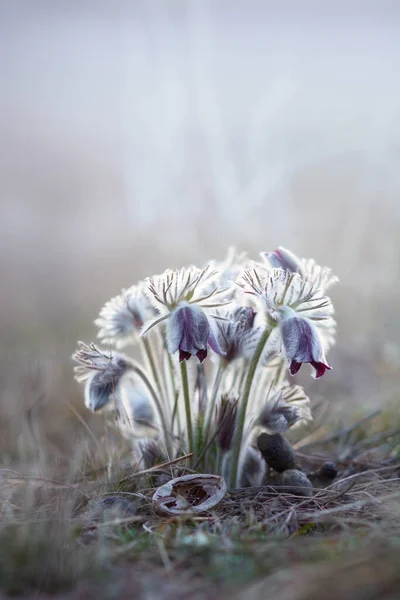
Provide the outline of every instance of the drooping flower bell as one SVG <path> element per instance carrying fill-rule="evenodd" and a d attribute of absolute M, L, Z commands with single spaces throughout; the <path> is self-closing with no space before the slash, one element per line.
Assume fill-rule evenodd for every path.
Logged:
<path fill-rule="evenodd" d="M 127 357 L 117 352 L 112 353 L 108 351 L 103 352 L 93 344 L 87 345 L 79 341 L 77 352 L 73 355 L 73 359 L 79 364 L 75 368 L 75 379 L 80 382 L 85 382 L 85 405 L 94 412 L 98 411 L 105 407 L 116 395 L 121 380 L 123 376 L 131 367 L 131 362 Z"/>
<path fill-rule="evenodd" d="M 128 439 L 135 437 L 154 436 L 159 432 L 159 426 L 154 409 L 148 393 L 139 380 L 133 377 L 134 369 L 134 363 L 121 353 L 107 350 L 102 350 L 93 344 L 87 345 L 79 341 L 78 348 L 72 358 L 79 364 L 74 368 L 76 381 L 85 383 L 85 406 L 94 412 L 113 407 L 116 411 L 116 421 L 123 435 Z"/>
<path fill-rule="evenodd" d="M 325 371 L 331 369 L 326 360 L 320 336 L 316 327 L 311 320 L 300 316 L 288 307 L 284 307 L 281 311 L 282 317 L 279 324 L 285 355 L 287 359 L 291 375 L 295 375 L 299 370 L 303 363 L 310 363 L 315 370 L 315 378 L 319 378 L 324 375 Z"/>
<path fill-rule="evenodd" d="M 333 308 L 330 298 L 324 295 L 321 289 L 303 280 L 298 273 L 293 273 L 280 268 L 267 270 L 261 265 L 257 265 L 252 269 L 247 269 L 238 283 L 247 293 L 256 297 L 259 303 L 264 310 L 268 326 L 272 328 L 268 341 L 264 349 L 263 359 L 266 360 L 284 350 L 292 374 L 298 371 L 303 362 L 316 363 L 317 377 L 321 377 L 329 367 L 326 362 L 325 353 L 334 342 L 335 324 L 333 317 Z M 296 321 L 288 321 L 295 317 Z"/>
<path fill-rule="evenodd" d="M 172 312 L 167 324 L 167 344 L 169 352 L 174 353 L 179 350 L 179 358 L 180 362 L 191 358 L 191 356 L 196 355 L 200 362 L 204 361 L 207 355 L 207 346 L 210 345 L 214 351 L 220 354 L 222 353 L 213 333 L 207 316 L 203 310 L 198 306 L 190 304 L 186 302 L 181 302 L 179 306 Z"/>

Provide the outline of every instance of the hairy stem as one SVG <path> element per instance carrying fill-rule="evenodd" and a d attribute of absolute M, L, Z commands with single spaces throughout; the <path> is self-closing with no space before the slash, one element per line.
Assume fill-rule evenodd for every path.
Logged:
<path fill-rule="evenodd" d="M 175 379 L 175 375 L 173 362 L 170 354 L 167 350 L 166 352 L 168 364 L 168 370 L 170 377 L 171 382 L 172 396 L 173 400 L 171 422 L 171 431 L 174 432 L 175 419 L 177 423 L 177 428 L 179 432 L 180 428 L 180 420 L 178 408 L 178 393 Z"/>
<path fill-rule="evenodd" d="M 285 360 L 281 359 L 278 365 L 275 373 L 275 377 L 273 379 L 273 387 L 277 387 L 283 382 L 286 368 Z"/>
<path fill-rule="evenodd" d="M 248 402 L 254 378 L 258 364 L 265 346 L 271 333 L 272 329 L 266 328 L 261 337 L 255 351 L 248 370 L 243 395 L 240 400 L 240 404 L 233 441 L 231 462 L 230 469 L 230 487 L 233 488 L 237 485 L 238 471 L 239 461 L 245 421 Z"/>
<path fill-rule="evenodd" d="M 149 340 L 145 337 L 142 338 L 143 345 L 145 352 L 150 368 L 153 377 L 158 391 L 161 397 L 163 397 L 163 391 L 161 383 L 155 361 L 151 344 Z"/>
<path fill-rule="evenodd" d="M 191 413 L 190 398 L 188 380 L 186 361 L 182 361 L 180 364 L 183 393 L 185 409 L 187 426 L 187 430 L 189 445 L 189 453 L 193 453 L 194 449 L 193 431 Z"/>

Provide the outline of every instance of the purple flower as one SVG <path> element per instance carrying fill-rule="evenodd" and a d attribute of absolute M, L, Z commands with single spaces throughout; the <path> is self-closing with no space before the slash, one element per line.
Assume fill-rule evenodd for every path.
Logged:
<path fill-rule="evenodd" d="M 302 268 L 300 260 L 295 254 L 280 245 L 275 251 L 262 254 L 269 262 L 273 268 L 281 268 L 286 271 L 293 273 L 297 273 L 302 274 Z"/>
<path fill-rule="evenodd" d="M 229 362 L 244 356 L 246 350 L 257 344 L 258 339 L 256 330 L 254 328 L 254 323 L 256 312 L 250 307 L 240 306 L 231 311 L 221 311 L 217 312 L 217 316 L 222 318 L 216 320 L 218 342 L 224 351 L 224 359 Z"/>
<path fill-rule="evenodd" d="M 326 370 L 331 370 L 331 368 L 327 363 L 317 328 L 313 324 L 309 319 L 298 316 L 291 316 L 292 310 L 289 314 L 286 310 L 280 325 L 281 335 L 285 352 L 289 365 L 289 370 L 291 375 L 295 375 L 299 370 L 303 363 L 309 363 L 315 368 L 315 379 L 323 376 Z"/>
<path fill-rule="evenodd" d="M 179 306 L 174 310 L 168 320 L 167 329 L 167 343 L 169 352 L 174 353 L 179 350 L 179 361 L 188 360 L 192 355 L 196 355 L 201 363 L 204 361 L 207 355 L 207 344 L 216 352 L 222 355 L 222 351 L 212 331 L 208 318 L 202 309 L 198 306 L 190 304 L 182 301 Z"/>

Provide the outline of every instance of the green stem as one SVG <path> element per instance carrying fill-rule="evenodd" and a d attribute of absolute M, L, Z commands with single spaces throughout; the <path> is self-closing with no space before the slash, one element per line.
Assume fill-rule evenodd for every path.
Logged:
<path fill-rule="evenodd" d="M 246 415 L 247 407 L 254 378 L 258 364 L 265 346 L 272 331 L 272 328 L 266 328 L 261 337 L 255 351 L 249 367 L 245 384 L 243 395 L 240 401 L 240 406 L 233 441 L 230 471 L 230 487 L 234 488 L 237 484 L 238 469 Z"/>
<path fill-rule="evenodd" d="M 194 452 L 194 448 L 193 433 L 191 413 L 190 398 L 188 381 L 186 361 L 182 361 L 180 364 L 182 383 L 184 402 L 186 415 L 187 427 L 188 438 L 189 444 L 189 453 Z"/>
<path fill-rule="evenodd" d="M 239 397 L 240 397 L 243 386 L 244 381 L 247 373 L 249 362 L 247 361 L 245 361 L 243 365 L 243 367 L 239 382 L 238 387 L 238 393 Z"/>
<path fill-rule="evenodd" d="M 172 394 L 174 398 L 176 397 L 177 387 L 176 389 L 175 376 L 173 362 L 170 354 L 168 353 L 167 352 L 168 368 L 169 372 L 171 381 Z"/>
<path fill-rule="evenodd" d="M 170 377 L 171 383 L 172 394 L 171 398 L 173 398 L 172 412 L 171 421 L 171 431 L 174 432 L 175 419 L 176 418 L 178 433 L 180 429 L 180 422 L 178 406 L 178 396 L 179 396 L 176 385 L 175 379 L 175 375 L 173 362 L 170 353 L 166 350 L 165 350 L 167 358 L 168 364 L 168 369 Z"/>
<path fill-rule="evenodd" d="M 224 362 L 220 362 L 215 378 L 209 406 L 204 431 L 204 444 L 207 444 L 213 415 L 220 385 L 227 366 Z"/>

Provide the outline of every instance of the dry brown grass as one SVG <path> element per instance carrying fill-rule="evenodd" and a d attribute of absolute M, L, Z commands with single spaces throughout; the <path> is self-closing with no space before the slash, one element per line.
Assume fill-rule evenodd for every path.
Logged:
<path fill-rule="evenodd" d="M 2 508 L 0 531 L 0 585 L 5 592 L 44 597 L 48 592 L 62 598 L 150 598 L 210 598 L 227 593 L 227 597 L 274 598 L 280 600 L 335 597 L 365 599 L 390 598 L 399 581 L 396 566 L 400 550 L 400 464 L 398 460 L 398 439 L 381 415 L 375 415 L 322 440 L 296 456 L 305 471 L 315 471 L 327 457 L 337 461 L 339 476 L 329 487 L 315 489 L 312 498 L 297 497 L 270 486 L 229 491 L 216 510 L 196 518 L 162 518 L 154 513 L 150 497 L 160 480 L 187 472 L 186 460 L 159 465 L 149 472 L 131 464 L 126 446 L 109 430 L 105 454 L 101 444 L 72 453 L 70 468 L 58 470 L 53 462 L 44 460 L 28 470 L 24 462 L 19 469 L 5 467 L 0 471 Z M 111 493 L 128 501 L 128 511 L 122 512 L 98 504 Z M 370 439 L 368 456 L 364 453 Z"/>

